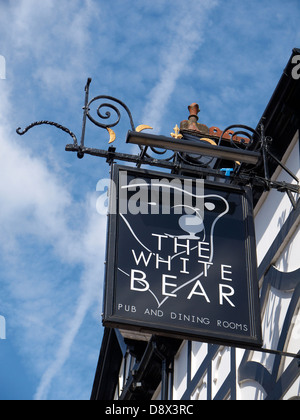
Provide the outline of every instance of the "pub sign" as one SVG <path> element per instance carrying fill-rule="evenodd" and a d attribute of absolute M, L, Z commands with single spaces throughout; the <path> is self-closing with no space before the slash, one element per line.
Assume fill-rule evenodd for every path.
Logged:
<path fill-rule="evenodd" d="M 247 187 L 232 186 L 226 183 L 218 183 L 113 165 L 111 186 L 103 322 L 105 326 L 199 341 L 245 345 L 262 346 L 257 274 L 256 251 L 251 190 Z"/>

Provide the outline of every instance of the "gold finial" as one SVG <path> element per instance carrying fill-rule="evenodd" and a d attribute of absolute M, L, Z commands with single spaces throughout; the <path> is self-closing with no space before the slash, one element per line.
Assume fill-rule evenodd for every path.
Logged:
<path fill-rule="evenodd" d="M 171 133 L 171 136 L 176 139 L 181 139 L 184 137 L 180 134 L 179 134 L 180 132 L 180 130 L 177 124 L 176 127 L 174 129 L 174 133 Z"/>

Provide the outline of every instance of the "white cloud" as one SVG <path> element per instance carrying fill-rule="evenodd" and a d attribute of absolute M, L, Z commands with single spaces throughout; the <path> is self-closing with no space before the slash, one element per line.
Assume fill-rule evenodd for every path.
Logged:
<path fill-rule="evenodd" d="M 75 0 L 71 2 L 52 0 L 18 0 L 9 6 L 11 7 L 0 6 L 1 10 L 0 20 L 2 37 L 6 49 L 5 53 L 10 64 L 14 64 L 15 69 L 20 68 L 26 69 L 30 67 L 30 71 L 44 93 L 49 95 L 55 89 L 70 94 L 75 83 L 87 77 L 86 73 L 92 64 L 94 55 L 90 29 L 91 22 L 99 17 L 99 4 L 93 0 Z M 24 80 L 29 74 L 23 74 Z M 10 22 L 9 26 L 5 22 Z"/>
<path fill-rule="evenodd" d="M 95 0 L 17 0 L 0 4 L 0 33 L 7 65 L 7 80 L 0 82 L 1 95 L 0 110 L 0 193 L 1 201 L 0 218 L 1 298 L 9 310 L 8 325 L 14 327 L 14 337 L 32 370 L 41 378 L 35 397 L 40 400 L 52 397 L 53 384 L 65 387 L 66 365 L 73 368 L 71 356 L 78 350 L 74 343 L 79 342 L 83 324 L 95 307 L 100 316 L 101 283 L 103 272 L 106 218 L 101 218 L 90 204 L 93 195 L 88 194 L 90 186 L 81 192 L 75 191 L 75 184 L 83 174 L 95 188 L 96 180 L 92 160 L 67 170 L 52 159 L 58 142 L 55 129 L 50 129 L 48 138 L 53 144 L 53 156 L 47 156 L 49 148 L 40 155 L 30 146 L 45 139 L 46 130 L 38 129 L 22 138 L 16 137 L 14 130 L 35 111 L 41 119 L 48 119 L 48 112 L 65 125 L 78 109 L 79 120 L 75 124 L 80 127 L 81 109 L 73 106 L 72 99 L 83 102 L 83 84 L 88 76 L 95 74 L 93 86 L 101 87 L 99 94 L 106 94 L 108 89 L 105 82 L 110 81 L 109 89 L 131 106 L 127 96 L 136 104 L 136 111 L 144 114 L 139 122 L 154 126 L 156 132 L 160 132 L 168 109 L 176 110 L 173 98 L 184 108 L 192 101 L 202 101 L 199 107 L 209 110 L 212 123 L 245 122 L 250 109 L 254 121 L 260 113 L 257 109 L 258 95 L 265 105 L 269 97 L 265 92 L 271 93 L 278 78 L 278 51 L 284 65 L 290 52 L 285 50 L 292 39 L 296 39 L 299 30 L 291 38 L 291 32 L 299 23 L 284 24 L 293 14 L 285 4 L 276 12 L 277 18 L 266 21 L 274 6 L 274 1 L 256 2 L 250 7 L 234 0 L 224 3 L 214 0 L 173 0 L 161 0 L 154 5 L 151 0 L 118 0 L 114 3 Z M 150 91 L 144 111 L 140 110 L 143 103 L 143 95 Z M 66 107 L 65 97 L 71 97 L 70 106 Z M 179 114 L 178 122 L 187 116 Z M 265 51 L 264 40 L 270 50 Z M 71 394 L 67 391 L 63 394 L 66 398 Z M 68 378 L 74 388 L 76 384 Z"/>
<path fill-rule="evenodd" d="M 70 354 L 73 343 L 81 327 L 87 313 L 96 300 L 99 304 L 100 309 L 100 303 L 101 285 L 100 280 L 103 275 L 100 260 L 99 246 L 101 241 L 104 248 L 103 238 L 104 236 L 104 228 L 103 224 L 99 223 L 99 216 L 90 219 L 89 224 L 87 228 L 87 232 L 83 235 L 81 252 L 83 253 L 82 257 L 84 265 L 84 272 L 81 281 L 82 292 L 76 305 L 76 309 L 69 326 L 63 337 L 56 354 L 52 362 L 46 370 L 43 375 L 35 396 L 36 400 L 46 399 L 51 383 L 54 378 L 61 370 Z"/>
<path fill-rule="evenodd" d="M 100 304 L 103 274 L 103 263 L 105 243 L 106 218 L 97 215 L 95 202 L 92 207 L 89 197 L 83 198 L 83 202 L 75 202 L 63 181 L 52 171 L 47 168 L 47 163 L 41 159 L 31 156 L 28 150 L 15 141 L 11 133 L 0 127 L 1 150 L 0 159 L 1 170 L 4 175 L 0 184 L 1 207 L 0 220 L 0 247 L 2 258 L 6 262 L 10 283 L 8 288 L 10 296 L 16 306 L 13 323 L 26 328 L 22 333 L 24 352 L 28 351 L 29 346 L 38 348 L 42 353 L 51 340 L 56 342 L 57 353 L 47 358 L 41 354 L 35 354 L 36 358 L 44 361 L 41 365 L 49 364 L 42 377 L 41 382 L 35 398 L 46 399 L 53 379 L 68 358 L 74 341 L 87 313 L 94 304 Z M 37 278 L 33 271 L 32 276 L 21 271 L 26 250 L 22 249 L 24 245 L 24 237 L 28 237 L 25 246 L 33 242 L 34 246 L 29 255 L 33 258 L 32 267 L 38 268 L 34 253 L 38 254 L 38 247 L 50 247 L 49 260 L 54 252 L 56 264 L 66 264 L 81 267 L 80 283 L 76 282 L 78 291 L 74 291 L 74 286 L 63 290 L 67 293 L 65 297 L 54 288 L 61 287 L 59 278 L 53 277 L 54 273 L 44 273 L 42 278 Z M 61 311 L 63 306 L 69 307 L 71 311 L 69 320 Z M 72 293 L 76 301 L 70 306 L 68 293 Z M 74 225 L 73 215 L 80 216 L 80 220 Z M 43 266 L 37 271 L 42 273 Z M 84 200 L 88 203 L 83 205 Z M 62 332 L 57 330 L 63 328 Z"/>
<path fill-rule="evenodd" d="M 158 82 L 149 94 L 148 102 L 146 105 L 143 120 L 153 126 L 156 132 L 161 132 L 161 123 L 170 99 L 176 88 L 176 84 L 180 76 L 189 68 L 190 62 L 196 52 L 201 46 L 205 38 L 205 29 L 210 17 L 210 13 L 215 6 L 219 3 L 215 0 L 213 1 L 202 0 L 191 3 L 186 3 L 180 7 L 180 15 L 176 9 L 174 9 L 174 14 L 168 26 L 169 32 L 167 37 L 168 41 L 163 47 L 161 54 L 161 63 L 160 61 L 161 73 Z"/>
<path fill-rule="evenodd" d="M 72 91 L 72 83 L 81 78 L 90 39 L 88 28 L 91 17 L 95 15 L 93 0 L 65 2 L 21 0 L 9 7 L 1 7 L 0 24 L 10 18 L 11 25 L 2 25 L 1 32 L 14 48 L 14 60 L 9 56 L 10 75 L 1 88 L 0 118 L 0 165 L 2 177 L 0 183 L 1 210 L 0 215 L 0 236 L 1 280 L 2 285 L 1 302 L 8 312 L 7 319 L 15 340 L 35 375 L 41 375 L 41 380 L 35 395 L 36 399 L 48 399 L 52 383 L 67 361 L 79 331 L 87 315 L 96 305 L 99 312 L 102 288 L 106 222 L 106 217 L 98 216 L 93 196 L 84 191 L 80 201 L 75 201 L 72 181 L 62 178 L 62 173 L 45 155 L 39 156 L 33 153 L 24 138 L 17 137 L 14 130 L 17 126 L 15 95 L 17 87 L 23 85 L 22 91 L 29 93 L 27 83 L 12 77 L 12 73 L 18 74 L 17 66 L 24 60 L 32 60 L 31 77 L 38 78 L 51 98 L 52 88 Z M 77 272 L 72 281 L 67 279 L 77 267 Z M 56 46 L 56 51 L 49 51 L 49 45 Z M 18 106 L 18 119 L 22 117 L 22 111 Z M 54 131 L 52 139 L 56 140 Z"/>

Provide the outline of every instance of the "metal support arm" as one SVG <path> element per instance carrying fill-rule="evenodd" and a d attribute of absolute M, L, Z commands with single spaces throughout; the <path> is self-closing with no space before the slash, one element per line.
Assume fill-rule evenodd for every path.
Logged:
<path fill-rule="evenodd" d="M 268 190 L 272 188 L 287 194 L 293 206 L 297 206 L 293 194 L 300 194 L 299 179 L 269 150 L 273 139 L 266 137 L 264 125 L 260 125 L 259 131 L 245 125 L 231 125 L 224 130 L 216 147 L 220 149 L 217 157 L 222 160 L 223 156 L 222 150 L 225 150 L 227 158 L 237 155 L 245 156 L 249 160 L 252 156 L 260 154 L 261 158 L 259 164 L 263 164 L 264 177 L 260 177 L 255 172 L 257 165 L 257 159 L 250 164 L 254 165 L 252 171 L 243 171 L 243 163 L 237 162 L 234 170 L 229 176 L 229 170 L 225 171 L 214 169 L 207 165 L 187 161 L 180 151 L 180 142 L 173 139 L 163 138 L 159 136 L 141 135 L 135 127 L 131 113 L 127 105 L 118 99 L 110 96 L 101 95 L 89 100 L 89 92 L 92 79 L 88 78 L 85 88 L 85 100 L 83 110 L 83 118 L 81 138 L 79 145 L 76 135 L 66 127 L 57 123 L 49 121 L 40 121 L 31 124 L 23 130 L 18 127 L 17 134 L 24 135 L 35 126 L 46 125 L 53 126 L 72 136 L 73 144 L 66 145 L 66 151 L 75 152 L 81 160 L 85 154 L 106 158 L 107 163 L 111 164 L 115 161 L 134 162 L 139 169 L 143 165 L 147 165 L 169 169 L 174 173 L 184 170 L 198 178 L 209 176 L 226 179 L 230 182 L 244 185 L 248 184 Z M 115 134 L 111 128 L 119 124 L 121 117 L 119 106 L 125 111 L 129 119 L 131 137 L 146 138 L 157 139 L 157 147 L 139 144 L 141 152 L 137 155 L 118 153 L 115 148 L 110 146 L 108 150 L 89 148 L 85 146 L 85 139 L 87 119 L 100 128 L 107 130 L 110 135 L 110 145 L 115 139 Z M 284 182 L 278 182 L 270 180 L 269 159 L 274 160 L 287 174 L 295 180 L 297 184 L 292 184 Z M 200 143 L 199 155 L 210 156 L 213 146 L 206 146 Z M 221 146 L 224 136 L 228 131 L 231 136 L 231 148 Z M 100 103 L 96 111 L 97 119 L 91 115 L 91 108 L 94 102 L 106 100 L 111 102 Z M 240 134 L 249 139 L 239 144 L 235 141 Z M 111 122 L 111 110 L 116 114 L 117 119 Z M 171 150 L 171 157 L 163 157 L 168 152 L 167 148 Z M 104 107 L 110 109 L 105 114 L 101 113 Z M 142 129 L 149 128 L 149 126 L 138 126 Z M 151 152 L 161 158 L 151 156 Z M 233 127 L 238 129 L 240 131 L 232 131 Z M 196 141 L 193 145 L 195 154 Z M 214 157 L 217 151 L 213 149 Z M 107 124 L 103 120 L 110 120 Z M 241 150 L 237 153 L 236 148 Z M 175 148 L 172 150 L 172 143 Z M 168 145 L 164 149 L 164 144 Z"/>

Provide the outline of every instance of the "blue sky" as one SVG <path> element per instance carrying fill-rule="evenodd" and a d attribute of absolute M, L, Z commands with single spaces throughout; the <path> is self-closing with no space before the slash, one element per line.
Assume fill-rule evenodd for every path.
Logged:
<path fill-rule="evenodd" d="M 100 193 L 95 190 L 99 180 L 108 177 L 109 168 L 104 160 L 87 156 L 81 161 L 63 150 L 71 138 L 51 127 L 38 127 L 21 138 L 14 133 L 17 127 L 24 127 L 36 120 L 52 120 L 67 126 L 80 137 L 85 84 L 88 77 L 92 77 L 91 96 L 110 95 L 123 100 L 131 109 L 136 126 L 143 123 L 151 125 L 156 133 L 169 135 L 175 125 L 188 116 L 187 106 L 196 101 L 201 107 L 200 122 L 223 129 L 233 123 L 256 125 L 272 94 L 294 47 L 300 47 L 300 9 L 299 0 L 141 0 L 0 0 L 0 54 L 6 60 L 6 79 L 0 81 L 0 313 L 6 320 L 6 340 L 0 340 L 0 399 L 89 399 L 98 358 L 102 335 L 101 318 L 105 244 L 106 218 L 96 212 L 96 202 Z M 94 147 L 107 148 L 107 133 L 89 124 L 86 145 Z M 125 114 L 117 131 L 117 150 L 126 150 L 124 140 L 128 126 Z"/>

